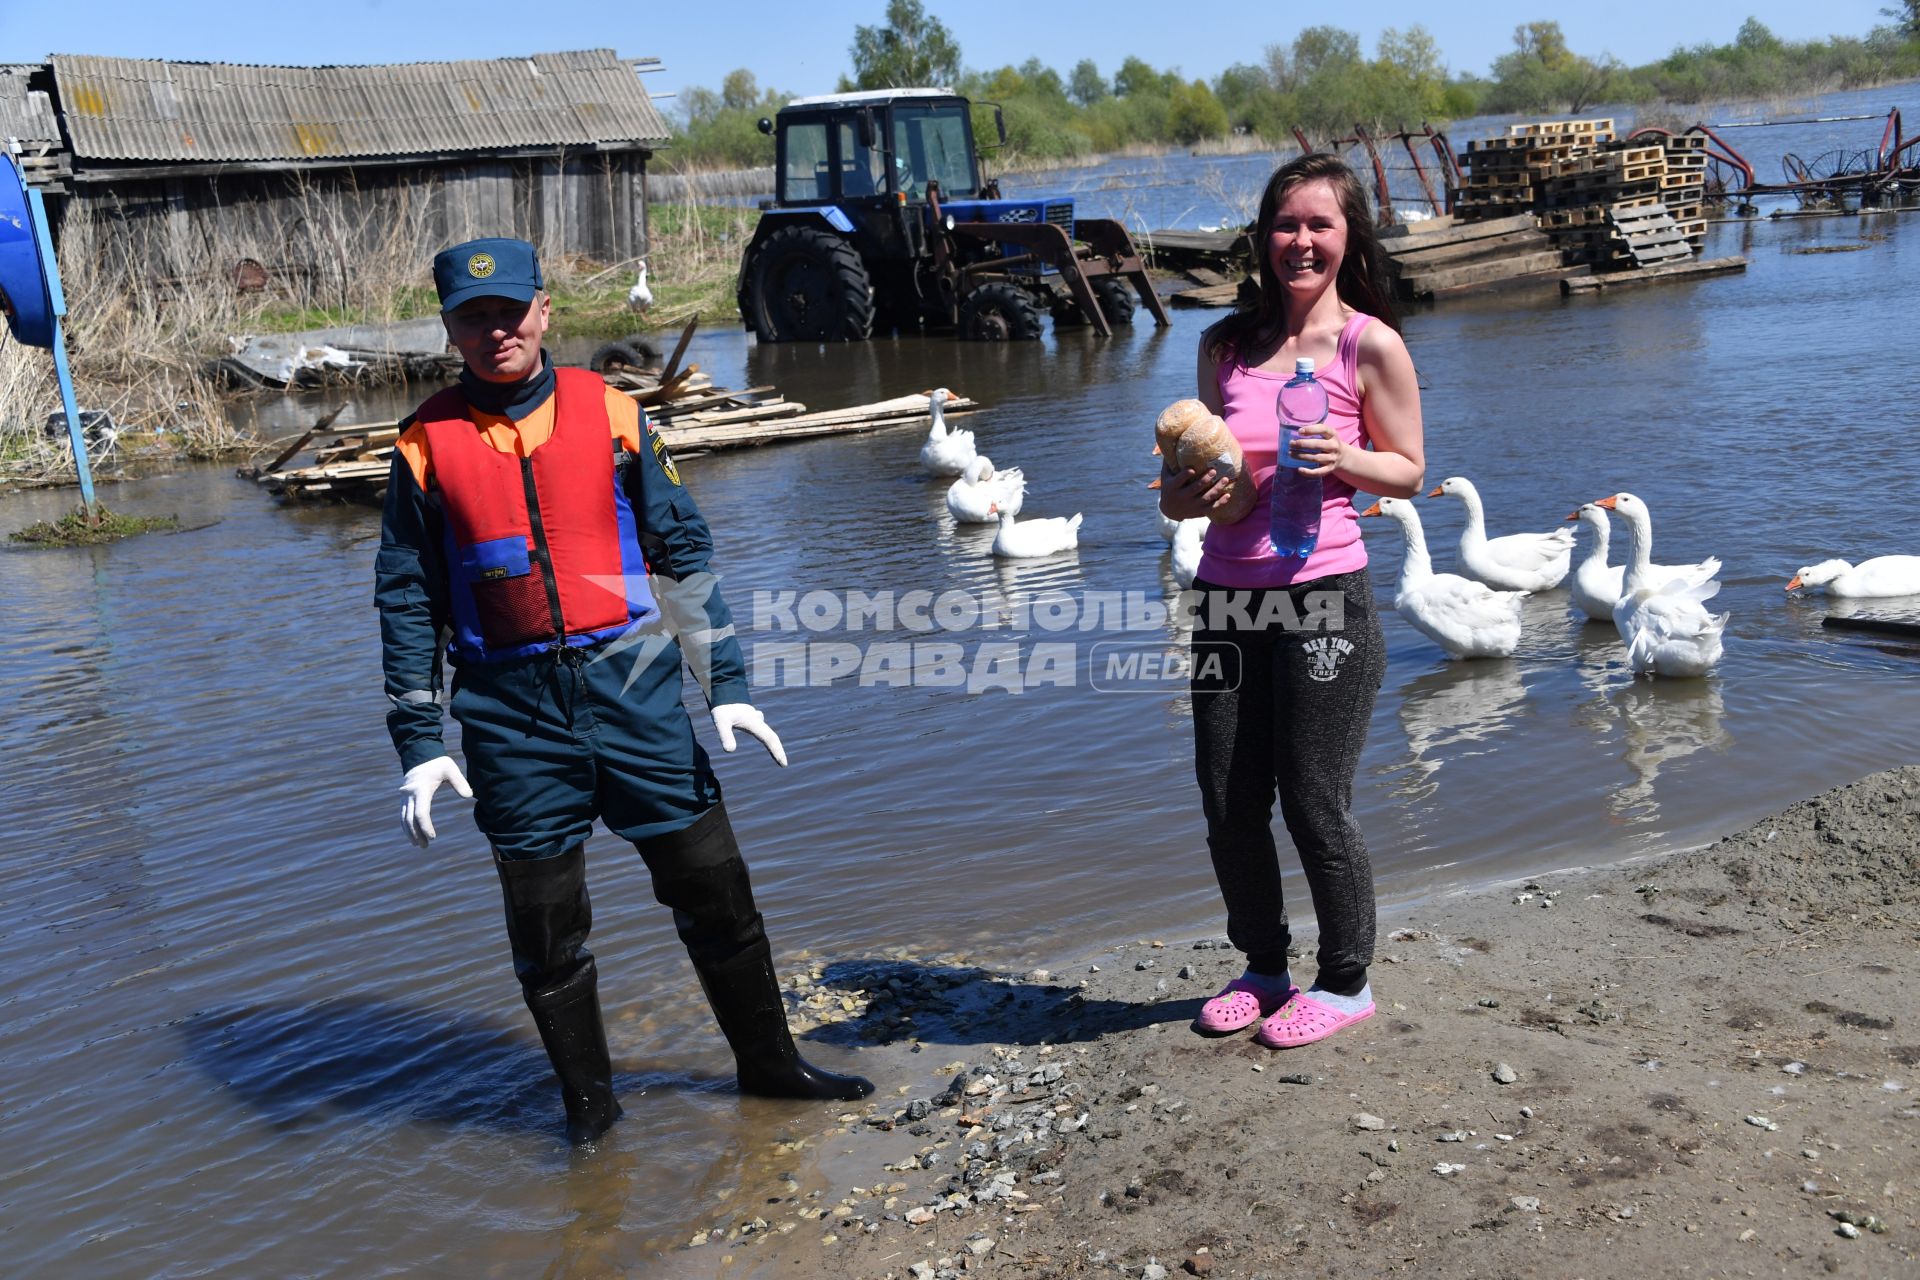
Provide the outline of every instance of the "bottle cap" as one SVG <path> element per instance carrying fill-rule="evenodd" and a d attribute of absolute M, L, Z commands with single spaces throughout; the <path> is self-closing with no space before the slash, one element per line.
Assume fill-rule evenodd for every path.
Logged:
<path fill-rule="evenodd" d="M 1315 361 L 1311 358 L 1296 358 L 1296 375 L 1315 373 Z"/>

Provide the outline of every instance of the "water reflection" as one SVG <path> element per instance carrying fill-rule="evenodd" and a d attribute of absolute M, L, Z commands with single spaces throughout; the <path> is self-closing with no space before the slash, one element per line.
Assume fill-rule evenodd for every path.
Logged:
<path fill-rule="evenodd" d="M 1481 744 L 1511 726 L 1527 695 L 1519 665 L 1509 660 L 1452 663 L 1414 679 L 1399 691 L 1398 715 L 1407 738 L 1408 758 L 1386 772 L 1405 774 L 1394 787 L 1394 794 L 1416 804 L 1431 799 L 1439 788 L 1434 778 L 1447 758 L 1463 760 L 1490 750 L 1484 745 L 1462 750 L 1468 744 Z"/>
<path fill-rule="evenodd" d="M 1608 808 L 1614 819 L 1632 824 L 1654 823 L 1661 818 L 1657 781 L 1665 766 L 1705 749 L 1722 750 L 1732 739 L 1722 724 L 1724 709 L 1720 679 L 1714 676 L 1701 680 L 1665 680 L 1637 677 L 1629 670 L 1619 644 L 1582 638 L 1580 680 L 1593 694 L 1574 709 L 1574 721 L 1595 734 L 1625 762 L 1633 775 L 1633 780 L 1608 793 Z"/>

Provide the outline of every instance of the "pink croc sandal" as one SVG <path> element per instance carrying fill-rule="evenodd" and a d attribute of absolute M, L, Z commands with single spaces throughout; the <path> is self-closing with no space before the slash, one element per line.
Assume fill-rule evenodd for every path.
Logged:
<path fill-rule="evenodd" d="M 1371 1017 L 1375 1007 L 1370 1004 L 1362 1011 L 1355 1013 L 1343 1013 L 1308 996 L 1305 992 L 1296 989 L 1290 999 L 1277 1011 L 1263 1021 L 1255 1040 L 1268 1047 L 1280 1049 L 1302 1046 L 1325 1038 L 1343 1028 Z"/>
<path fill-rule="evenodd" d="M 1205 1033 L 1222 1034 L 1240 1030 L 1278 1009 L 1290 998 L 1298 994 L 1298 988 L 1290 987 L 1275 995 L 1242 977 L 1229 982 L 1222 992 L 1204 1003 L 1194 1025 L 1197 1030 Z"/>

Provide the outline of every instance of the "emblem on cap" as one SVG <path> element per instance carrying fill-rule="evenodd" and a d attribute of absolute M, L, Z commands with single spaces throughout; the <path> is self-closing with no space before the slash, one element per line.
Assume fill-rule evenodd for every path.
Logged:
<path fill-rule="evenodd" d="M 467 264 L 469 275 L 476 279 L 485 279 L 491 276 L 496 268 L 495 259 L 489 254 L 483 252 L 472 255 Z"/>

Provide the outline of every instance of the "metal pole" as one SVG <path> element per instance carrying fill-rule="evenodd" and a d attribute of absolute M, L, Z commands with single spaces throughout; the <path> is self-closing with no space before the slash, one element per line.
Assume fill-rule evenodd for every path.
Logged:
<path fill-rule="evenodd" d="M 84 436 L 69 373 L 63 326 L 56 310 L 54 329 L 53 353 L 56 373 L 74 455 L 83 504 L 89 522 L 98 521 L 98 514 Z"/>
<path fill-rule="evenodd" d="M 89 522 L 97 521 L 98 517 L 84 434 L 73 390 L 67 359 L 62 321 L 66 311 L 43 198 L 38 188 L 26 187 L 25 192 L 48 291 L 53 325 L 53 351 L 56 371 L 85 511 Z"/>

